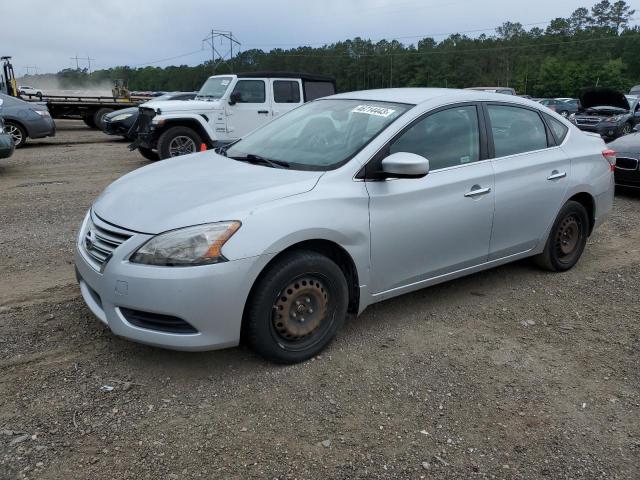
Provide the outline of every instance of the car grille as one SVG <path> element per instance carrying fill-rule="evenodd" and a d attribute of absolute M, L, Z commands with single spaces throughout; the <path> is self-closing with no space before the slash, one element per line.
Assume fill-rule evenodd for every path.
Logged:
<path fill-rule="evenodd" d="M 155 117 L 156 113 L 153 109 L 144 107 L 139 107 L 139 115 L 137 121 L 137 132 L 142 133 L 150 133 L 152 120 Z"/>
<path fill-rule="evenodd" d="M 616 168 L 623 170 L 637 170 L 638 168 L 639 161 L 636 159 L 624 157 L 616 157 Z"/>
<path fill-rule="evenodd" d="M 83 238 L 82 245 L 84 250 L 87 255 L 89 262 L 94 269 L 100 272 L 102 271 L 116 249 L 133 235 L 132 233 L 118 227 L 113 226 L 92 215 L 87 225 Z"/>
<path fill-rule="evenodd" d="M 579 125 L 591 126 L 592 125 L 597 125 L 602 120 L 598 117 L 575 117 L 576 124 Z"/>

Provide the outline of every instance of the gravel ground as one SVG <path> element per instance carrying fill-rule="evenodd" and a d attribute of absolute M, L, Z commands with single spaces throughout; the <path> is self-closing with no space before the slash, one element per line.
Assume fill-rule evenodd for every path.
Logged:
<path fill-rule="evenodd" d="M 585 254 L 575 270 L 562 274 L 543 273 L 524 261 L 377 304 L 349 323 L 326 353 L 304 364 L 283 367 L 266 363 L 244 347 L 209 353 L 180 353 L 145 347 L 114 337 L 86 310 L 72 276 L 72 248 L 77 228 L 92 199 L 113 179 L 147 163 L 122 142 L 88 129 L 80 122 L 59 120 L 58 137 L 32 142 L 0 166 L 0 478 L 175 479 L 199 478 L 276 479 L 433 479 L 485 478 L 508 479 L 637 479 L 640 471 L 640 303 L 640 196 L 618 194 L 611 220 L 591 237 Z"/>

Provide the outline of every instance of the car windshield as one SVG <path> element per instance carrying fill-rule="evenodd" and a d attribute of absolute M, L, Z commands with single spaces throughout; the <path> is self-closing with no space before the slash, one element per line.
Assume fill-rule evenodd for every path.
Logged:
<path fill-rule="evenodd" d="M 234 144 L 224 153 L 228 156 L 239 160 L 269 162 L 271 166 L 278 164 L 287 168 L 306 170 L 330 170 L 343 164 L 350 159 L 378 134 L 413 105 L 361 100 L 324 99 L 308 103 L 273 121 Z"/>
<path fill-rule="evenodd" d="M 210 77 L 204 84 L 198 93 L 195 99 L 218 99 L 222 98 L 229 86 L 232 80 L 232 77 Z"/>

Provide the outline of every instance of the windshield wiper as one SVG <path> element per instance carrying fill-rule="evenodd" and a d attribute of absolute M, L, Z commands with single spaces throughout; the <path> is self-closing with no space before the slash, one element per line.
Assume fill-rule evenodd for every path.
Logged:
<path fill-rule="evenodd" d="M 239 139 L 232 142 L 215 148 L 214 151 L 218 154 L 226 156 L 228 156 L 227 153 L 228 149 L 235 144 L 241 140 Z"/>
<path fill-rule="evenodd" d="M 236 160 L 250 163 L 255 164 L 265 165 L 269 166 L 273 168 L 283 168 L 287 169 L 290 168 L 290 164 L 288 162 L 268 159 L 255 154 L 248 154 L 243 157 L 229 157 Z"/>

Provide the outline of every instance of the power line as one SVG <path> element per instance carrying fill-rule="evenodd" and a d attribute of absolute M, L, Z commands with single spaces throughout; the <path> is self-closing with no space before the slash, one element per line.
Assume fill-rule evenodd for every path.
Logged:
<path fill-rule="evenodd" d="M 226 58 L 233 59 L 233 49 L 236 44 L 240 48 L 241 44 L 235 37 L 231 31 L 221 31 L 212 29 L 208 36 L 202 40 L 204 46 L 205 43 L 211 47 L 211 57 L 212 73 L 215 73 L 216 61 L 216 53 L 218 56 L 218 62 L 226 63 Z M 223 54 L 215 48 L 215 41 L 219 39 L 221 45 L 226 41 L 228 41 L 229 50 Z"/>

